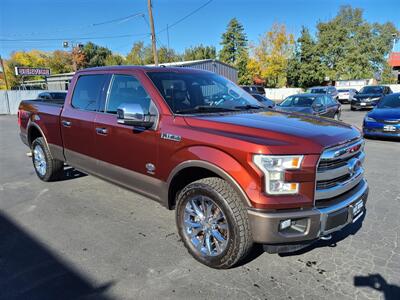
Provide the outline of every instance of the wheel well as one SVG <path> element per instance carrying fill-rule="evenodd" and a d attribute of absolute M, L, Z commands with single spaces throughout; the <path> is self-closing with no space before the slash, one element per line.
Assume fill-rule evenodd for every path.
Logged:
<path fill-rule="evenodd" d="M 39 129 L 34 126 L 32 126 L 29 128 L 28 135 L 28 142 L 30 146 L 34 140 L 39 137 L 42 137 L 42 135 Z"/>
<path fill-rule="evenodd" d="M 176 197 L 183 188 L 192 182 L 201 179 L 211 177 L 220 177 L 215 173 L 207 169 L 200 167 L 188 167 L 178 172 L 173 178 L 170 184 L 168 194 L 168 209 L 174 209 L 176 202 Z"/>

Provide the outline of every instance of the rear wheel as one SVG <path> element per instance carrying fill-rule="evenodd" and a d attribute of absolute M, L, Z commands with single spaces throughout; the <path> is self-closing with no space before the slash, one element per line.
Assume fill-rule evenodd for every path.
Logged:
<path fill-rule="evenodd" d="M 192 183 L 185 187 L 179 195 L 176 208 L 176 220 L 179 233 L 182 240 L 189 253 L 198 261 L 210 267 L 221 269 L 232 267 L 243 258 L 246 256 L 252 245 L 252 240 L 249 222 L 247 212 L 239 196 L 226 181 L 220 178 L 212 177 L 199 180 Z"/>
<path fill-rule="evenodd" d="M 64 164 L 61 160 L 53 159 L 45 141 L 43 137 L 39 137 L 34 140 L 31 146 L 32 150 L 32 159 L 35 171 L 37 175 L 41 180 L 46 181 L 53 181 L 58 179 L 62 176 L 63 172 L 63 166 Z"/>

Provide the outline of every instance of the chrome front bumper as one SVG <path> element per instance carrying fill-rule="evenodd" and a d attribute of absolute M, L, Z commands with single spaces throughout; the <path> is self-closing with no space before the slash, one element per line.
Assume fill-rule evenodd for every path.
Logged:
<path fill-rule="evenodd" d="M 339 230 L 358 219 L 365 211 L 365 204 L 367 200 L 369 187 L 365 179 L 362 179 L 353 189 L 337 197 L 332 204 L 332 200 L 329 206 L 324 207 L 323 201 L 319 203 L 317 207 L 310 209 L 286 211 L 282 212 L 264 212 L 253 209 L 248 209 L 248 213 L 254 242 L 265 244 L 283 244 L 310 241 L 318 239 L 323 236 Z M 303 220 L 306 224 L 305 232 L 292 233 L 294 232 L 287 233 L 280 231 L 280 226 L 281 222 L 288 219 L 295 220 Z M 361 200 L 363 201 L 363 210 L 358 216 L 353 216 L 353 206 Z"/>

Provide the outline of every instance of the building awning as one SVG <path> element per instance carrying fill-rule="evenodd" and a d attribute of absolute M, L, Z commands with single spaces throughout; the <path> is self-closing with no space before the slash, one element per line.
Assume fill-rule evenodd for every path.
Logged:
<path fill-rule="evenodd" d="M 390 53 L 388 62 L 389 64 L 392 68 L 396 67 L 400 67 L 400 52 L 394 52 Z"/>

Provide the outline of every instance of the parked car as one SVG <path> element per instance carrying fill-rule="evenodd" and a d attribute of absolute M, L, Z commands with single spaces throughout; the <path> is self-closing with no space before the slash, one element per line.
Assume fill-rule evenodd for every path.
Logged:
<path fill-rule="evenodd" d="M 378 104 L 365 116 L 363 124 L 363 130 L 364 136 L 371 137 L 389 137 L 400 138 L 400 93 L 395 93 L 388 95 L 384 96 Z"/>
<path fill-rule="evenodd" d="M 334 118 L 338 120 L 340 119 L 341 111 L 341 105 L 329 95 L 313 94 L 296 94 L 288 97 L 277 106 L 277 109 L 283 111 L 298 112 L 308 114 Z"/>
<path fill-rule="evenodd" d="M 311 87 L 309 90 L 309 93 L 314 94 L 325 94 L 330 96 L 336 100 L 338 99 L 338 93 L 337 89 L 333 86 L 319 86 L 315 87 Z"/>
<path fill-rule="evenodd" d="M 370 109 L 377 105 L 377 104 L 381 99 L 384 96 L 392 93 L 390 87 L 386 86 L 365 86 L 360 90 L 358 94 L 353 97 L 353 100 L 351 100 L 351 110 L 356 110 L 363 109 L 367 108 Z"/>
<path fill-rule="evenodd" d="M 60 100 L 65 101 L 65 100 L 67 93 L 68 92 L 42 92 L 38 94 L 38 99 L 47 100 Z"/>
<path fill-rule="evenodd" d="M 102 67 L 78 71 L 74 75 L 64 105 L 36 101 L 21 101 L 18 113 L 21 140 L 31 149 L 33 166 L 38 177 L 44 181 L 56 180 L 62 176 L 65 164 L 142 194 L 159 202 L 169 209 L 174 209 L 178 232 L 189 253 L 201 263 L 214 268 L 230 268 L 246 256 L 253 243 L 263 244 L 268 252 L 285 252 L 298 250 L 322 238 L 329 239 L 331 234 L 352 223 L 362 221 L 368 194 L 368 185 L 363 175 L 364 141 L 359 130 L 351 125 L 323 118 L 269 110 L 235 84 L 214 73 L 193 69 L 122 66 L 116 67 Z"/>
<path fill-rule="evenodd" d="M 343 104 L 344 103 L 350 103 L 353 98 L 357 93 L 357 90 L 355 89 L 351 89 L 352 88 L 348 89 L 339 89 L 338 92 L 338 101 Z"/>
<path fill-rule="evenodd" d="M 251 94 L 256 94 L 265 95 L 265 90 L 263 86 L 257 85 L 244 85 L 242 86 L 241 86 L 244 90 Z"/>
<path fill-rule="evenodd" d="M 258 94 L 250 94 L 262 104 L 270 108 L 272 108 L 276 105 L 274 101 L 262 95 Z"/>

